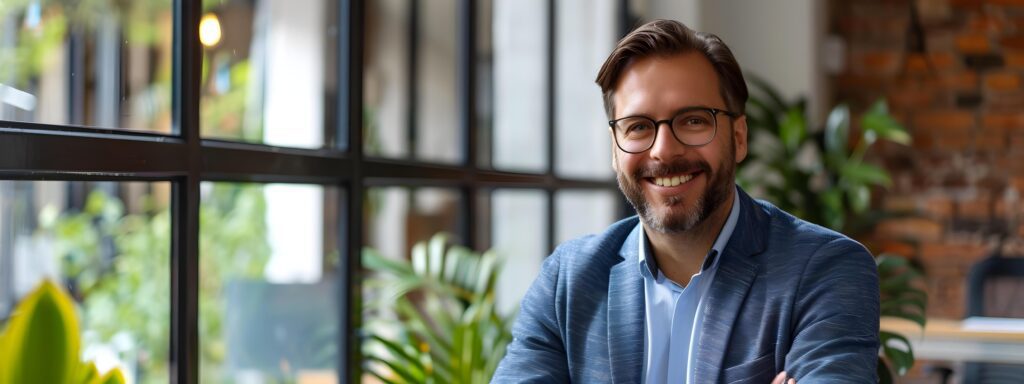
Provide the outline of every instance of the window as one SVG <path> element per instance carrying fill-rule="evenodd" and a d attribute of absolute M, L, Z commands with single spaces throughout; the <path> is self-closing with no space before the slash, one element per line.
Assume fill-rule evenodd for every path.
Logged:
<path fill-rule="evenodd" d="M 512 311 L 554 244 L 571 236 L 600 229 L 625 214 L 610 169 L 608 137 L 603 115 L 592 72 L 614 42 L 625 1 L 578 2 L 528 1 L 317 0 L 297 6 L 284 0 L 115 2 L 25 1 L 0 6 L 0 168 L 0 323 L 5 320 L 24 293 L 45 276 L 61 282 L 82 309 L 84 358 L 96 360 L 101 370 L 118 365 L 137 383 L 187 382 L 360 381 L 358 354 L 360 252 L 367 245 L 390 257 L 407 258 L 411 245 L 443 230 L 471 249 L 494 248 L 509 261 L 499 292 L 501 308 Z M 119 313 L 132 313 L 134 321 L 115 321 Z"/>

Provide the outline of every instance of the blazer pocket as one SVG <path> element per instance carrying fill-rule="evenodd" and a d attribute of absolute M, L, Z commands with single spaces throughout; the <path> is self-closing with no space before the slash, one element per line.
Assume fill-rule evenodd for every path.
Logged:
<path fill-rule="evenodd" d="M 742 363 L 725 369 L 722 375 L 722 383 L 739 384 L 754 383 L 761 384 L 770 383 L 771 381 L 778 372 L 775 372 L 775 356 L 774 352 L 770 352 L 751 361 Z"/>

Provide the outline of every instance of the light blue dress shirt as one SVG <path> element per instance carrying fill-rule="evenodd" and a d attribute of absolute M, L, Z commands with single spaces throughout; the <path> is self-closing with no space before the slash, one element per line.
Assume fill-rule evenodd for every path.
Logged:
<path fill-rule="evenodd" d="M 643 379 L 644 383 L 692 383 L 692 369 L 695 365 L 694 345 L 699 345 L 701 323 L 704 317 L 700 315 L 704 297 L 714 278 L 718 263 L 718 259 L 734 230 L 739 216 L 740 206 L 737 192 L 734 198 L 729 216 L 704 261 L 701 270 L 693 276 L 687 286 L 683 287 L 664 276 L 659 269 L 655 258 L 645 258 L 651 252 L 641 224 L 640 237 L 639 264 L 644 281 L 646 330 L 645 339 L 645 356 Z"/>

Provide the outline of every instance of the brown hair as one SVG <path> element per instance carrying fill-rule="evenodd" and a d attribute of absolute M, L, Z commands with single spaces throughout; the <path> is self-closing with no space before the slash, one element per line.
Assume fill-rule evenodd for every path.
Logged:
<path fill-rule="evenodd" d="M 743 114 L 748 96 L 748 90 L 738 63 L 730 50 L 721 39 L 713 34 L 695 31 L 675 20 L 654 20 L 643 25 L 629 33 L 620 41 L 599 70 L 596 82 L 601 88 L 606 112 L 610 120 L 614 115 L 613 91 L 622 73 L 632 61 L 650 56 L 669 56 L 697 51 L 704 55 L 710 62 L 718 75 L 720 91 L 728 109 L 732 112 Z"/>

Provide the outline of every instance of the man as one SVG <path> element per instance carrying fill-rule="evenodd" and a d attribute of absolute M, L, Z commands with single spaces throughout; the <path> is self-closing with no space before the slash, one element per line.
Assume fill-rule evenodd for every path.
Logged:
<path fill-rule="evenodd" d="M 748 94 L 740 69 L 728 47 L 714 35 L 692 31 L 678 22 L 659 20 L 643 25 L 620 41 L 599 72 L 596 82 L 602 87 L 613 143 L 613 167 L 621 190 L 639 214 L 611 225 L 604 233 L 564 243 L 545 261 L 542 271 L 525 296 L 508 350 L 495 375 L 494 382 L 750 383 L 791 382 L 794 378 L 801 383 L 875 382 L 878 344 L 879 296 L 877 272 L 871 255 L 859 244 L 842 235 L 795 218 L 768 203 L 752 199 L 734 184 L 735 167 L 747 155 L 747 130 L 744 107 Z"/>

